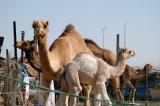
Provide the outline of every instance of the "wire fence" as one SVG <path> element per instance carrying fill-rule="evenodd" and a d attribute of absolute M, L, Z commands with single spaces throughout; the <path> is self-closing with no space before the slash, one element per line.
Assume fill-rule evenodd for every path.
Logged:
<path fill-rule="evenodd" d="M 52 90 L 48 88 L 37 85 L 30 83 L 26 83 L 21 80 L 19 80 L 10 76 L 11 75 L 1 74 L 0 73 L 0 77 L 3 78 L 18 82 L 18 83 L 23 84 L 29 85 L 30 87 L 35 88 L 41 90 L 40 92 L 55 92 L 56 94 L 60 94 L 74 96 L 84 100 L 85 99 L 90 99 L 92 101 L 97 101 L 93 98 L 89 98 L 82 96 L 72 94 L 68 93 L 65 93 L 58 90 Z M 15 94 L 19 94 L 23 92 L 1 92 L 0 95 L 6 95 Z M 155 103 L 160 103 L 160 101 L 158 100 L 156 101 L 147 101 L 148 104 Z M 115 99 L 112 100 L 114 106 L 115 105 L 119 103 L 119 101 L 117 100 L 113 100 Z M 137 103 L 140 103 L 140 101 L 137 101 Z M 97 100 L 100 101 L 104 101 L 102 100 Z M 159 89 L 158 87 L 157 89 Z"/>
<path fill-rule="evenodd" d="M 13 61 L 13 64 L 6 65 L 8 64 L 6 62 L 5 65 L 10 68 L 7 68 L 6 67 L 5 71 L 9 71 L 10 70 L 11 71 L 7 74 L 3 73 L 0 74 L 0 80 L 1 82 L 7 79 L 8 81 L 6 82 L 13 82 L 15 88 L 15 85 L 17 89 L 19 89 L 21 85 L 25 85 L 23 84 L 29 85 L 32 90 L 40 90 L 38 91 L 44 93 L 49 92 L 54 92 L 56 94 L 61 94 L 66 95 L 73 96 L 77 97 L 82 100 L 89 99 L 92 101 L 104 101 L 102 100 L 97 100 L 93 98 L 89 98 L 82 96 L 72 94 L 68 93 L 61 92 L 60 90 L 52 90 L 48 88 L 44 87 L 41 86 L 34 83 L 26 83 L 21 80 L 21 78 L 19 78 L 13 74 L 13 73 L 17 72 L 18 74 L 18 72 L 16 68 L 14 66 L 15 63 Z M 136 102 L 137 103 L 141 104 L 144 103 L 146 105 L 151 106 L 153 105 L 150 104 L 156 104 L 154 105 L 153 106 L 160 106 L 160 100 L 154 100 L 151 98 L 146 101 L 145 100 L 144 98 L 145 98 L 146 95 L 143 95 L 145 97 L 140 98 L 139 99 L 137 95 Z M 24 93 L 18 90 L 8 92 L 2 92 L 2 88 L 0 85 L 0 91 L 1 89 L 0 95 L 4 95 L 2 96 L 5 97 L 5 95 L 9 95 L 12 96 L 13 94 L 20 95 L 18 94 L 22 94 Z M 113 104 L 113 106 L 117 106 L 122 104 L 122 102 L 115 99 L 111 99 L 111 100 Z M 155 87 L 155 85 L 151 83 L 148 87 L 149 90 L 151 88 L 160 89 L 160 87 Z M 136 89 L 143 90 L 145 89 L 145 87 L 139 86 L 138 85 Z M 38 101 L 34 99 L 37 97 L 32 97 L 31 100 L 34 104 L 35 103 Z M 113 88 L 112 90 L 109 86 L 108 91 L 113 92 Z M 2 82 L 4 83 L 1 85 L 5 86 L 7 83 Z M 154 81 L 155 83 L 159 83 L 158 81 Z M 148 95 L 149 98 L 152 95 Z M 126 98 L 125 97 L 126 102 L 128 102 Z M 127 95 L 128 94 L 124 95 L 127 96 Z M 139 82 L 142 83 L 144 82 Z M 124 88 L 119 88 L 122 89 Z M 8 70 L 6 69 L 10 69 Z M 36 93 L 35 95 L 37 95 Z M 140 96 L 142 96 L 141 94 Z"/>

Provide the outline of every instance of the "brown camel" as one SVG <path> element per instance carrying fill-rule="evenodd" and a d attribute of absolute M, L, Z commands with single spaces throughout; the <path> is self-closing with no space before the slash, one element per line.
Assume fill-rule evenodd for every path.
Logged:
<path fill-rule="evenodd" d="M 42 84 L 46 87 L 49 87 L 51 80 L 57 80 L 59 77 L 61 73 L 61 69 L 77 55 L 78 53 L 85 52 L 92 54 L 92 52 L 87 48 L 83 39 L 80 34 L 76 31 L 73 25 L 68 25 L 65 30 L 53 43 L 48 50 L 48 21 L 45 21 L 39 20 L 33 22 L 34 33 L 37 41 L 35 41 L 39 43 L 38 44 L 40 60 L 43 76 Z"/>
<path fill-rule="evenodd" d="M 41 72 L 42 72 L 41 66 L 40 62 L 39 53 L 36 52 L 36 47 L 35 49 L 36 45 L 35 47 L 35 41 L 33 40 L 31 41 L 28 40 L 24 41 L 17 41 L 16 46 L 18 48 L 24 51 L 25 53 L 25 57 L 29 62 L 32 67 L 36 70 L 36 72 L 34 71 L 32 71 L 32 73 L 35 72 L 36 73 L 37 71 Z M 89 92 L 88 91 L 84 89 L 88 89 L 88 86 L 87 85 L 83 85 L 84 90 L 83 88 L 82 92 L 83 90 L 83 95 L 87 95 L 85 94 Z M 54 86 L 57 88 L 57 86 L 59 90 L 59 84 Z M 86 101 L 85 104 L 88 104 L 88 101 Z"/>
<path fill-rule="evenodd" d="M 74 93 L 74 94 L 78 95 L 82 89 L 81 84 L 87 84 L 92 85 L 94 89 L 95 99 L 99 99 L 102 98 L 102 99 L 105 104 L 105 106 L 112 106 L 112 102 L 110 100 L 106 90 L 105 82 L 106 82 L 110 79 L 112 79 L 122 75 L 125 69 L 126 61 L 128 59 L 131 57 L 135 56 L 135 52 L 127 49 L 125 48 L 122 49 L 121 48 L 118 54 L 117 63 L 115 66 L 112 66 L 108 64 L 103 60 L 87 53 L 81 53 L 76 56 L 64 69 L 64 75 L 62 75 L 61 83 L 62 85 L 62 90 L 66 92 Z M 69 102 L 69 106 L 76 106 L 76 97 L 71 97 L 70 101 Z M 63 98 L 61 94 L 60 97 L 60 102 L 58 102 L 63 104 Z M 100 103 L 96 101 L 94 106 L 100 106 Z M 66 87 L 64 84 L 68 85 L 68 90 Z"/>
<path fill-rule="evenodd" d="M 25 41 L 17 41 L 16 46 L 18 48 L 24 51 L 25 53 L 25 57 L 28 61 L 29 63 L 32 67 L 33 68 L 37 71 L 41 72 L 42 70 L 41 71 L 41 66 L 40 61 L 39 54 L 40 53 L 36 52 L 35 47 L 36 49 L 35 42 L 34 40 L 31 41 L 27 40 Z"/>
<path fill-rule="evenodd" d="M 129 102 L 131 98 L 132 99 L 132 103 L 134 103 L 134 98 L 136 90 L 134 86 L 131 82 L 131 80 L 135 80 L 135 81 L 139 80 L 144 79 L 145 75 L 145 71 L 147 71 L 147 72 L 151 70 L 155 70 L 155 66 L 154 66 L 151 64 L 147 64 L 143 67 L 145 68 L 135 70 L 135 69 L 129 66 L 126 66 L 125 71 L 122 75 L 123 81 L 123 86 L 122 84 L 123 91 L 122 89 L 124 95 L 124 91 L 126 87 L 126 85 L 130 85 L 128 86 L 132 89 L 131 90 L 129 98 Z"/>

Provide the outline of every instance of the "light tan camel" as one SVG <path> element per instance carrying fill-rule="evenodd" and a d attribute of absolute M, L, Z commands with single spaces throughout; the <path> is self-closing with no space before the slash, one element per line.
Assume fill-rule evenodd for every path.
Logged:
<path fill-rule="evenodd" d="M 134 86 L 133 84 L 132 86 L 131 80 L 135 79 L 133 80 L 139 80 L 144 78 L 145 76 L 145 71 L 147 71 L 147 72 L 151 70 L 155 70 L 155 66 L 151 64 L 147 64 L 143 67 L 145 68 L 135 70 L 135 69 L 129 66 L 126 66 L 124 73 L 122 75 L 123 83 L 122 87 L 123 89 L 122 90 L 124 95 L 124 91 L 126 87 L 127 84 L 131 89 L 131 90 L 129 98 L 129 103 L 132 98 L 132 103 L 134 103 L 134 98 L 136 90 Z"/>
<path fill-rule="evenodd" d="M 94 55 L 102 59 L 110 65 L 114 66 L 116 63 L 116 55 L 111 51 L 107 49 L 104 49 L 97 45 L 93 40 L 89 39 L 84 39 L 87 46 L 92 52 Z M 123 96 L 120 89 L 120 84 L 121 86 L 120 82 L 120 78 L 118 77 L 114 79 L 110 79 L 112 80 L 110 81 L 112 85 L 113 89 L 115 93 L 116 98 L 119 100 L 123 99 Z"/>
<path fill-rule="evenodd" d="M 111 106 L 112 104 L 108 96 L 106 89 L 105 82 L 106 82 L 110 79 L 112 79 L 118 77 L 123 74 L 125 68 L 126 62 L 127 59 L 131 57 L 135 56 L 135 55 L 134 51 L 130 51 L 125 48 L 122 49 L 121 48 L 118 54 L 117 64 L 115 66 L 111 66 L 101 59 L 87 53 L 81 53 L 76 56 L 73 61 L 68 64 L 67 65 L 64 69 L 64 75 L 62 75 L 61 83 L 62 85 L 61 87 L 62 91 L 66 92 L 73 93 L 76 95 L 78 95 L 82 89 L 81 85 L 79 84 L 88 84 L 93 86 L 94 88 L 95 99 L 100 99 L 102 96 L 103 102 L 106 104 L 104 105 L 109 105 Z M 69 102 L 69 106 L 76 106 L 76 97 L 71 97 L 70 101 Z M 59 103 L 61 104 L 62 103 L 63 105 L 63 95 L 60 95 Z M 95 106 L 100 106 L 100 102 L 95 101 Z M 67 84 L 68 88 L 67 90 L 66 86 Z"/>
<path fill-rule="evenodd" d="M 56 80 L 58 79 L 61 72 L 61 69 L 75 57 L 78 53 L 82 52 L 86 52 L 92 54 L 92 53 L 86 46 L 84 41 L 81 36 L 75 29 L 73 25 L 68 25 L 63 33 L 56 39 L 48 50 L 48 21 L 45 21 L 39 20 L 33 22 L 34 33 L 37 41 L 35 42 L 38 42 L 38 46 L 39 50 L 40 60 L 43 76 L 42 84 L 46 87 L 49 87 L 51 80 Z M 88 94 L 87 96 L 89 96 Z"/>

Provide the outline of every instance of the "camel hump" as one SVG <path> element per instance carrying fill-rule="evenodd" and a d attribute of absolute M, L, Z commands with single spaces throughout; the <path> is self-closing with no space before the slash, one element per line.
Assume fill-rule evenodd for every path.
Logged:
<path fill-rule="evenodd" d="M 67 32 L 65 33 L 69 32 L 68 33 L 70 32 L 74 30 L 75 30 L 75 28 L 73 24 L 68 24 L 70 25 L 67 25 L 64 32 Z"/>

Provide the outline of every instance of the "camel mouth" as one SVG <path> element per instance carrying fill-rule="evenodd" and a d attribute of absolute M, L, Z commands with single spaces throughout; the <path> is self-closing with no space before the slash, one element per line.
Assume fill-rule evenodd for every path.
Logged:
<path fill-rule="evenodd" d="M 38 36 L 36 37 L 40 39 L 44 38 L 45 34 L 46 33 L 39 33 L 35 32 L 35 35 Z"/>
<path fill-rule="evenodd" d="M 133 57 L 137 54 L 133 51 L 129 51 L 129 53 L 131 56 L 132 57 Z"/>
<path fill-rule="evenodd" d="M 155 66 L 150 66 L 149 69 L 152 70 L 156 70 Z"/>

